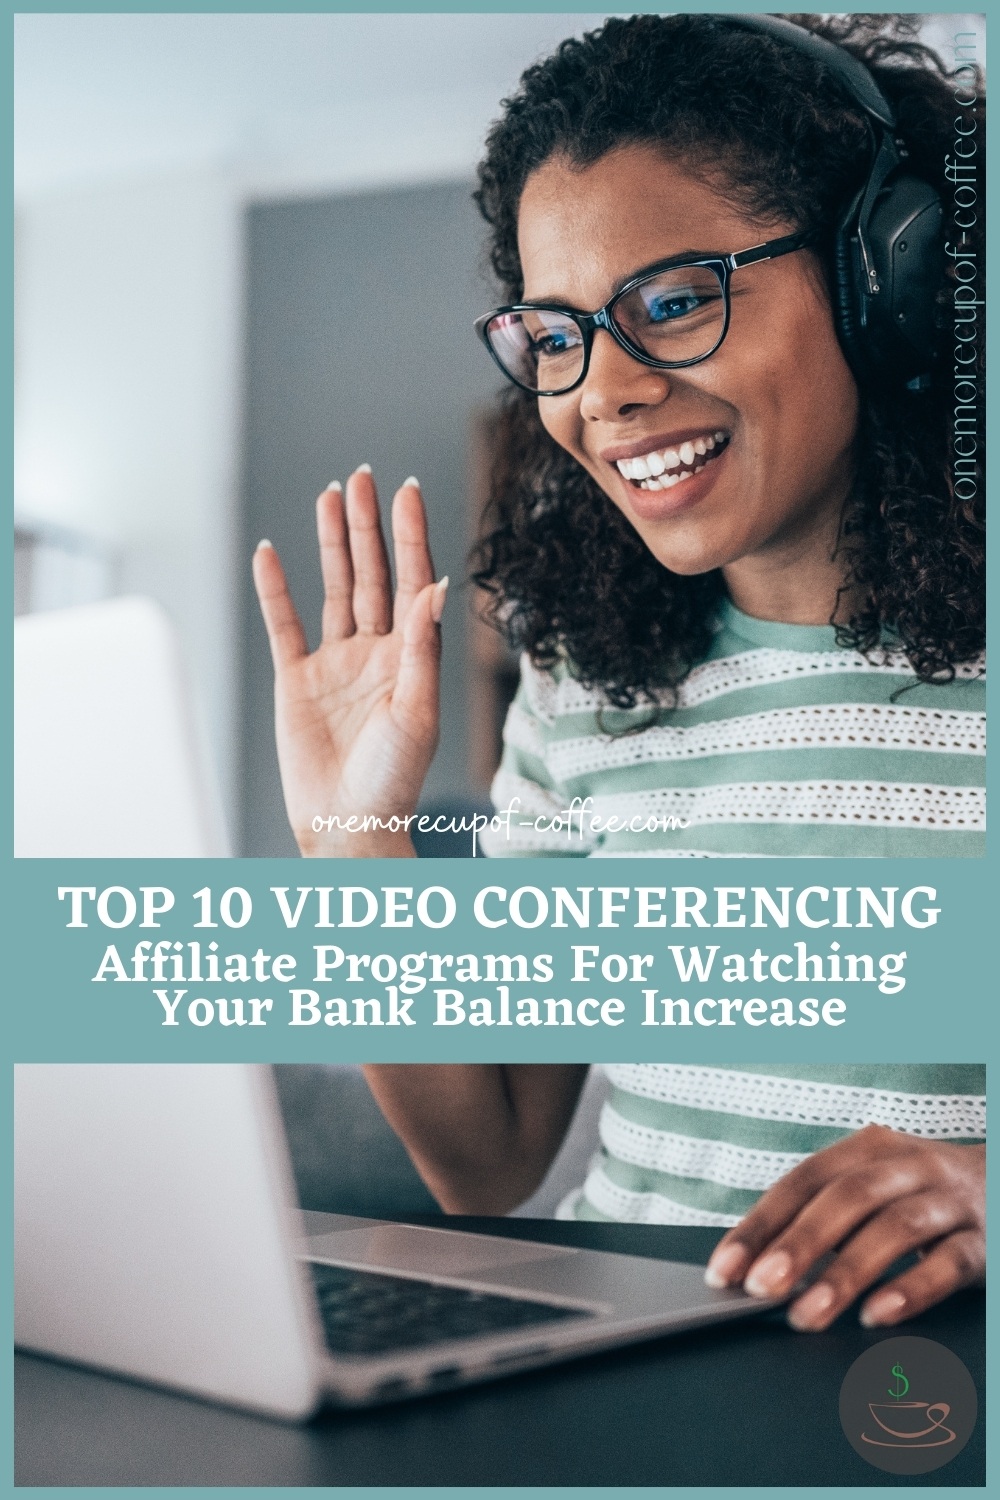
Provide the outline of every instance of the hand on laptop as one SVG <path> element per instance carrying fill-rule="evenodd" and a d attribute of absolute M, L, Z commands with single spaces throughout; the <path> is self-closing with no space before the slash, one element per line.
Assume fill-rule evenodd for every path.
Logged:
<path fill-rule="evenodd" d="M 877 1289 L 863 1304 L 860 1320 L 868 1327 L 889 1326 L 915 1315 L 963 1287 L 982 1283 L 985 1276 L 985 1146 L 930 1141 L 872 1124 L 808 1158 L 770 1188 L 743 1220 L 724 1237 L 711 1257 L 706 1278 L 712 1286 L 743 1285 L 752 1295 L 783 1296 L 811 1272 L 824 1257 L 833 1256 L 813 1285 L 790 1304 L 789 1321 L 801 1330 L 822 1330 L 902 1257 L 915 1251 L 920 1257 L 918 1264 Z"/>
<path fill-rule="evenodd" d="M 325 596 L 321 645 L 311 654 L 276 551 L 265 541 L 254 554 L 253 573 L 275 667 L 276 739 L 287 813 L 302 854 L 318 856 L 413 856 L 414 849 L 407 831 L 382 828 L 363 833 L 343 829 L 348 818 L 378 817 L 382 823 L 413 813 L 438 739 L 440 631 L 447 579 L 435 584 L 423 501 L 416 480 L 407 481 L 396 493 L 391 514 L 398 587 L 394 598 L 372 474 L 366 465 L 349 477 L 345 499 L 338 487 L 328 487 L 317 500 L 317 528 Z M 340 823 L 317 831 L 315 824 L 332 816 Z"/>

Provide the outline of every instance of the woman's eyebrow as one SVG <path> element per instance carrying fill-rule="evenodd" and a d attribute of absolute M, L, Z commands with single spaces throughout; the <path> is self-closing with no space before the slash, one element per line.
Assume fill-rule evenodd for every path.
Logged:
<path fill-rule="evenodd" d="M 667 269 L 673 266 L 682 266 L 689 263 L 695 263 L 709 259 L 721 259 L 726 258 L 715 250 L 689 248 L 679 251 L 672 255 L 658 258 L 620 278 L 614 283 L 613 296 L 629 283 L 658 269 Z"/>
<path fill-rule="evenodd" d="M 660 268 L 667 269 L 671 267 L 713 259 L 725 259 L 719 251 L 692 248 L 682 250 L 670 256 L 658 258 L 615 279 L 607 300 L 611 300 L 628 284 Z M 525 302 L 543 306 L 574 307 L 572 300 L 555 294 L 526 297 Z"/>

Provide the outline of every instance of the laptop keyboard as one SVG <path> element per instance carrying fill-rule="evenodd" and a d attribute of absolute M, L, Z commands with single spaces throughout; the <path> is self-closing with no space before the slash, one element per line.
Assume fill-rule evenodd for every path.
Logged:
<path fill-rule="evenodd" d="M 594 1316 L 589 1310 L 554 1305 L 407 1278 L 309 1262 L 328 1348 L 335 1354 L 369 1355 L 512 1330 L 572 1318 Z"/>

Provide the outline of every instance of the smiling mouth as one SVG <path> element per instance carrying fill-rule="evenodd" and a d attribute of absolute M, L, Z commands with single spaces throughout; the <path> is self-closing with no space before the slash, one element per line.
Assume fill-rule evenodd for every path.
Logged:
<path fill-rule="evenodd" d="M 616 460 L 616 467 L 633 487 L 646 491 L 665 490 L 691 477 L 724 452 L 731 438 L 724 430 L 716 430 L 680 444 L 678 448 L 655 450 L 635 458 Z"/>

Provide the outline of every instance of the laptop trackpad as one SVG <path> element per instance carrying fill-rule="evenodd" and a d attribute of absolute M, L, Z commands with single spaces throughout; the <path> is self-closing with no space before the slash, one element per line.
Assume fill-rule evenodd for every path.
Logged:
<path fill-rule="evenodd" d="M 436 1275 L 459 1275 L 490 1269 L 499 1269 L 577 1253 L 573 1249 L 491 1236 L 384 1223 L 364 1229 L 347 1230 L 309 1238 L 307 1253 L 309 1258 L 342 1261 L 361 1267 Z"/>

